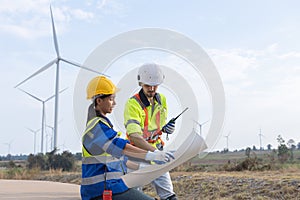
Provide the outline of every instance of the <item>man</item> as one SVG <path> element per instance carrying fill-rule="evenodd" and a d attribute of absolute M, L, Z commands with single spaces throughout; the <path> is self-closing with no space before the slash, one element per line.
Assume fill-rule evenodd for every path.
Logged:
<path fill-rule="evenodd" d="M 154 199 L 135 189 L 128 188 L 121 178 L 126 172 L 128 167 L 135 169 L 137 169 L 141 167 L 127 159 L 128 156 L 155 162 L 160 163 L 170 162 L 174 158 L 172 152 L 156 152 L 146 151 L 129 144 L 128 141 L 119 137 L 119 133 L 114 130 L 111 122 L 107 117 L 113 110 L 113 109 L 116 104 L 115 97 L 117 89 L 113 83 L 107 78 L 103 76 L 97 76 L 90 81 L 87 87 L 87 99 L 91 99 L 92 102 L 88 110 L 88 120 L 85 132 L 82 139 L 83 150 L 82 169 L 82 173 L 81 196 L 82 200 L 112 199 L 117 200 L 149 200 Z"/>
<path fill-rule="evenodd" d="M 163 83 L 164 75 L 159 65 L 153 63 L 149 64 L 144 64 L 139 68 L 137 77 L 139 85 L 142 87 L 141 90 L 127 101 L 124 110 L 124 122 L 126 129 L 128 138 L 133 145 L 146 150 L 155 152 L 163 149 L 164 143 L 161 137 L 161 133 L 172 134 L 175 129 L 175 122 L 170 122 L 166 124 L 167 114 L 167 110 L 166 97 L 162 94 L 156 92 L 159 85 Z M 160 199 L 164 200 L 177 200 L 176 196 L 173 190 L 173 187 L 169 172 L 159 177 L 152 182 Z"/>

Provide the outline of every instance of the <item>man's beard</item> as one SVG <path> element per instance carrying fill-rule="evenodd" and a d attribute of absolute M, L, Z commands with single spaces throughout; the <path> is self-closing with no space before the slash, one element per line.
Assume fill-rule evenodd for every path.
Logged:
<path fill-rule="evenodd" d="M 148 98 L 153 98 L 155 96 L 155 92 L 147 92 L 146 95 Z"/>

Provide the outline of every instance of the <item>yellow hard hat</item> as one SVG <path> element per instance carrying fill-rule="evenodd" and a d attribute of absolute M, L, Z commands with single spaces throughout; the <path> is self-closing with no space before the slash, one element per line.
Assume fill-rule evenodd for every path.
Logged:
<path fill-rule="evenodd" d="M 89 82 L 89 83 L 86 90 L 87 94 L 87 99 L 92 99 L 94 96 L 99 95 L 105 95 L 114 94 L 117 90 L 116 86 L 113 83 L 113 82 L 104 76 L 98 76 L 94 78 Z"/>

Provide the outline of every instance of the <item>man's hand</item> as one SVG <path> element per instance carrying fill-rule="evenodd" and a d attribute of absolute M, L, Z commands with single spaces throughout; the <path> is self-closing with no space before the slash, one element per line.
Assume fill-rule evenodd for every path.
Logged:
<path fill-rule="evenodd" d="M 167 152 L 156 150 L 154 152 L 148 151 L 145 157 L 145 160 L 152 161 L 153 161 L 157 164 L 166 164 L 164 163 L 169 162 L 173 159 L 175 159 L 175 158 L 172 152 Z"/>
<path fill-rule="evenodd" d="M 168 134 L 172 134 L 174 132 L 175 128 L 175 121 L 171 120 L 164 126 L 163 125 L 162 131 Z"/>

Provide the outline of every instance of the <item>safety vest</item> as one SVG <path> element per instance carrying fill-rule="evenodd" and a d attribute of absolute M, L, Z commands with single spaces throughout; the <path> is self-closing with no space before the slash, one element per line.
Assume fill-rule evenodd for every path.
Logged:
<path fill-rule="evenodd" d="M 141 127 L 142 131 L 142 135 L 145 140 L 151 145 L 161 150 L 164 145 L 164 143 L 161 137 L 161 126 L 165 123 L 166 115 L 166 109 L 165 98 L 163 95 L 156 93 L 155 98 L 156 102 L 153 109 L 152 105 L 146 106 L 143 102 L 140 95 L 142 95 L 141 91 L 130 98 L 135 100 L 134 101 L 138 103 L 139 110 L 140 109 L 142 109 L 143 115 L 140 119 L 126 119 L 125 115 L 125 120 L 127 120 L 126 125 L 125 123 L 126 129 L 129 124 L 137 124 Z M 130 110 L 125 112 L 130 112 L 131 109 L 127 108 L 131 106 L 136 107 L 135 105 L 127 105 L 133 100 L 130 100 L 127 102 L 126 109 Z M 129 139 L 129 135 L 127 132 L 127 136 Z M 149 117 L 149 112 L 151 112 L 150 116 Z M 151 123 L 153 124 L 149 124 L 149 122 Z M 152 137 L 155 136 L 156 134 L 156 137 Z M 163 102 L 162 100 L 163 97 Z M 127 131 L 128 133 L 128 128 Z"/>
<path fill-rule="evenodd" d="M 126 173 L 126 167 L 124 157 L 122 157 L 119 159 L 107 153 L 106 153 L 105 149 L 110 147 L 109 146 L 115 138 L 119 137 L 117 133 L 114 138 L 107 139 L 107 141 L 100 150 L 98 146 L 93 144 L 91 149 L 88 149 L 85 146 L 85 140 L 92 138 L 93 139 L 94 135 L 93 131 L 95 131 L 97 125 L 101 126 L 107 126 L 110 128 L 112 128 L 110 123 L 104 118 L 100 117 L 96 117 L 88 122 L 85 132 L 83 136 L 82 159 L 82 172 L 81 195 L 82 199 L 92 199 L 90 198 L 101 196 L 105 188 L 111 190 L 113 194 L 121 193 L 128 190 L 128 188 L 120 177 Z M 92 155 L 93 150 L 92 148 L 96 148 L 99 153 L 98 155 Z M 106 134 L 103 132 L 104 136 Z"/>

